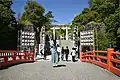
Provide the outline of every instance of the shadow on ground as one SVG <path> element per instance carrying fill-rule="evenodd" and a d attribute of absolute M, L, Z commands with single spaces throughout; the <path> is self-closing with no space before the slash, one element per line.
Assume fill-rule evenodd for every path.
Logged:
<path fill-rule="evenodd" d="M 34 63 L 36 61 L 27 61 L 23 62 L 12 62 L 8 64 L 3 65 L 5 64 L 2 65 L 1 63 L 0 70 L 8 69 L 10 67 L 22 64 L 27 63 Z"/>
<path fill-rule="evenodd" d="M 38 58 L 35 60 L 50 60 L 50 59 Z"/>
<path fill-rule="evenodd" d="M 53 66 L 56 67 L 66 67 L 66 65 L 56 65 L 58 66 Z"/>
<path fill-rule="evenodd" d="M 71 60 L 67 60 L 68 63 L 69 62 L 74 62 Z M 78 60 L 75 60 L 76 63 Z M 65 61 L 66 61 L 66 60 L 62 60 Z"/>
<path fill-rule="evenodd" d="M 68 62 L 72 61 L 71 60 L 67 60 L 67 63 Z M 62 60 L 65 61 L 66 61 L 66 60 Z"/>

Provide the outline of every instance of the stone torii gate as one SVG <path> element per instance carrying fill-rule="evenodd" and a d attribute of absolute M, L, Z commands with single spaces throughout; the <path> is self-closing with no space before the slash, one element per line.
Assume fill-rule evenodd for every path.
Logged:
<path fill-rule="evenodd" d="M 55 40 L 56 29 L 57 30 L 61 29 L 66 30 L 66 40 L 68 40 L 68 35 L 69 37 L 68 33 L 68 29 L 72 29 L 69 27 L 71 25 L 61 24 L 56 24 L 58 25 L 53 25 L 53 27 L 51 28 L 53 31 L 53 35 Z"/>

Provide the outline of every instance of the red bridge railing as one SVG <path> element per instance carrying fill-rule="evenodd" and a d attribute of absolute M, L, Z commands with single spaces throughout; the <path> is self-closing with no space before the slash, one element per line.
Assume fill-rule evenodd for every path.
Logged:
<path fill-rule="evenodd" d="M 35 60 L 35 56 L 33 52 L 20 52 L 9 50 L 5 51 L 7 50 L 0 50 L 0 69 L 6 68 L 12 65 L 26 62 L 34 62 Z"/>
<path fill-rule="evenodd" d="M 108 48 L 108 50 L 106 51 L 96 51 L 82 52 L 80 54 L 80 60 L 83 62 L 89 62 L 95 64 L 104 68 L 120 76 L 120 53 L 118 52 L 114 52 L 114 49 Z"/>

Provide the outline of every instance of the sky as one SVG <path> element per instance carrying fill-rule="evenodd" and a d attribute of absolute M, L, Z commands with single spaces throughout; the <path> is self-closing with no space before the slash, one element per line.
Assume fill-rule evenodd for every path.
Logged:
<path fill-rule="evenodd" d="M 76 15 L 80 13 L 81 13 L 84 8 L 88 8 L 89 7 L 88 0 L 35 0 L 45 8 L 46 12 L 51 11 L 53 12 L 54 18 L 57 22 L 58 20 L 58 22 L 52 24 L 66 24 L 71 23 L 73 19 L 75 16 Z M 21 15 L 24 11 L 24 7 L 26 4 L 27 0 L 13 0 L 13 4 L 12 7 L 13 11 L 17 14 L 16 15 L 19 13 L 21 13 Z"/>

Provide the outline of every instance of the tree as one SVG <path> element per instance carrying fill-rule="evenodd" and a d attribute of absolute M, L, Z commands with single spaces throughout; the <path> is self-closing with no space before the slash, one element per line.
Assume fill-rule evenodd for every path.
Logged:
<path fill-rule="evenodd" d="M 104 50 L 106 50 L 107 45 L 108 47 L 108 43 L 107 34 L 105 32 L 105 24 L 101 22 L 101 24 L 99 21 L 99 23 L 92 21 L 87 24 L 87 25 L 92 27 L 93 31 L 94 29 L 94 36 L 95 42 L 94 46 L 95 44 L 95 49 Z"/>
<path fill-rule="evenodd" d="M 17 24 L 16 20 L 14 16 L 15 13 L 12 11 L 11 7 L 12 3 L 13 5 L 12 0 L 0 0 L 0 49 L 16 49 L 16 46 L 17 42 L 16 44 L 17 38 L 17 33 L 16 35 L 17 31 L 17 27 L 16 24 Z"/>
<path fill-rule="evenodd" d="M 102 19 L 103 20 L 111 14 L 113 14 L 118 7 L 119 5 L 119 0 L 89 0 L 89 3 L 91 10 L 95 11 L 99 13 Z"/>
<path fill-rule="evenodd" d="M 104 27 L 102 30 L 105 31 L 105 33 L 104 31 L 102 35 L 101 33 L 103 32 L 99 29 L 98 34 L 98 43 L 100 47 L 98 48 L 101 49 L 107 47 L 106 45 L 108 45 L 108 42 L 113 42 L 111 43 L 115 46 L 120 46 L 120 23 L 119 25 L 120 21 L 120 5 L 119 0 L 89 0 L 89 6 L 90 6 L 89 8 L 85 8 L 80 14 L 76 16 L 72 22 L 74 24 L 78 25 L 80 22 L 80 25 L 85 25 L 86 27 L 86 24 L 91 23 L 89 22 L 94 21 L 98 26 L 100 22 L 100 24 L 102 23 Z M 102 41 L 102 36 L 105 39 L 103 40 Z M 94 24 L 93 26 L 95 26 Z M 105 42 L 107 43 L 104 43 Z"/>
<path fill-rule="evenodd" d="M 73 21 L 72 22 L 73 26 L 75 23 L 75 25 L 79 25 L 79 23 L 82 25 L 86 25 L 88 23 L 92 21 L 97 21 L 99 19 L 99 15 L 96 11 L 92 11 L 88 8 L 83 8 L 85 9 L 81 12 L 83 13 L 81 13 L 75 17 Z"/>
<path fill-rule="evenodd" d="M 94 11 L 92 11 L 92 10 L 88 8 L 83 8 L 85 9 L 81 12 L 83 13 L 81 13 L 75 17 L 73 21 L 72 22 L 73 27 L 74 26 L 78 26 L 78 33 L 81 33 L 79 32 L 87 28 L 88 27 L 87 24 L 93 21 L 96 22 L 100 22 L 100 18 L 98 12 Z M 80 34 L 77 35 L 80 36 Z M 93 26 L 93 25 L 92 24 L 92 26 Z"/>
<path fill-rule="evenodd" d="M 118 31 L 119 31 L 120 26 L 119 22 L 120 22 L 119 18 L 120 20 L 120 5 L 119 0 L 90 0 L 90 2 L 89 2 L 91 10 L 98 12 L 100 16 L 101 20 L 101 22 L 103 22 L 105 24 L 106 28 L 106 33 L 108 33 L 108 38 L 109 42 L 113 42 L 111 43 L 115 46 L 120 46 L 120 41 L 118 40 L 120 40 Z"/>
<path fill-rule="evenodd" d="M 80 31 L 85 29 L 86 24 L 92 21 L 96 22 L 100 22 L 100 18 L 99 14 L 95 11 L 92 11 L 92 10 L 88 8 L 83 8 L 85 9 L 81 12 L 83 13 L 81 13 L 75 17 L 73 21 L 72 20 L 72 25 L 71 29 L 73 30 L 75 26 L 78 26 L 78 30 L 80 33 Z"/>
<path fill-rule="evenodd" d="M 120 27 L 120 5 L 119 8 L 116 9 L 115 13 L 110 15 L 109 17 L 105 19 L 105 22 L 107 26 L 106 28 L 106 32 L 108 32 L 108 33 L 113 35 L 111 36 L 109 36 L 109 40 L 111 40 L 114 44 L 115 45 L 120 46 L 120 40 L 119 42 L 120 38 L 120 31 L 119 33 Z"/>
<path fill-rule="evenodd" d="M 45 9 L 39 4 L 35 1 L 31 0 L 28 0 L 27 4 L 24 9 L 25 9 L 25 13 L 24 11 L 21 21 L 23 24 L 26 20 L 26 22 L 30 22 L 28 23 L 35 25 L 33 26 L 35 33 L 35 37 L 38 45 L 40 42 L 40 36 L 41 28 L 44 26 L 49 27 L 47 26 L 51 26 L 48 24 L 51 24 L 53 16 L 52 17 L 52 13 L 50 10 L 46 15 L 45 13 Z"/>
<path fill-rule="evenodd" d="M 56 35 L 57 37 L 64 36 L 66 32 L 66 30 L 60 28 L 59 30 L 56 30 Z"/>

